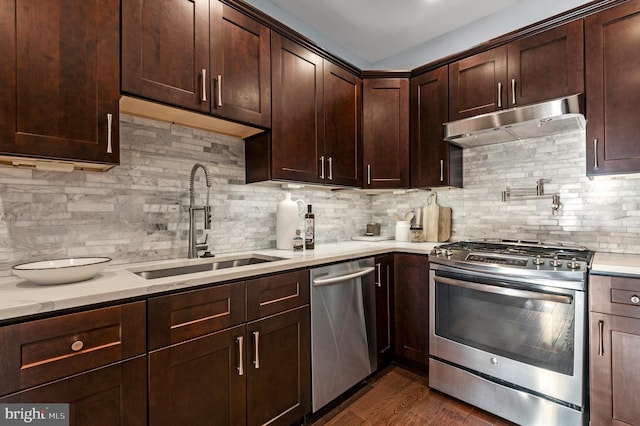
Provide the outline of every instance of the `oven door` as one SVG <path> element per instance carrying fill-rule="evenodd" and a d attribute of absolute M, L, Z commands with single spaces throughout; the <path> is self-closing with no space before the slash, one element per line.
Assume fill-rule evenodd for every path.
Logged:
<path fill-rule="evenodd" d="M 542 396 L 550 397 L 577 407 L 584 407 L 583 377 L 584 361 L 585 294 L 581 291 L 522 283 L 478 273 L 466 273 L 460 270 L 432 263 L 430 274 L 430 357 L 470 370 L 488 379 Z"/>

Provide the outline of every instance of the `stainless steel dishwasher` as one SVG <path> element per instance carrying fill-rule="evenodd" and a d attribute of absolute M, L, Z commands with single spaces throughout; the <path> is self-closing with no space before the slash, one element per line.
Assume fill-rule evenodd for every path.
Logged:
<path fill-rule="evenodd" d="M 315 412 L 372 373 L 377 367 L 377 359 L 375 325 L 375 295 L 374 258 L 359 260 L 336 264 L 311 270 L 311 303 L 312 397 L 312 411 Z"/>

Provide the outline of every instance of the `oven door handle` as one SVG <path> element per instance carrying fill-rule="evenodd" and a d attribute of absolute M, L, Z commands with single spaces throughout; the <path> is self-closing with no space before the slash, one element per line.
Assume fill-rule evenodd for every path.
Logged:
<path fill-rule="evenodd" d="M 515 297 L 548 301 L 566 304 L 572 304 L 572 296 L 553 293 L 542 293 L 534 291 L 502 287 L 485 284 L 481 284 L 460 280 L 437 276 L 434 277 L 435 281 L 444 284 L 449 285 L 502 295 Z"/>

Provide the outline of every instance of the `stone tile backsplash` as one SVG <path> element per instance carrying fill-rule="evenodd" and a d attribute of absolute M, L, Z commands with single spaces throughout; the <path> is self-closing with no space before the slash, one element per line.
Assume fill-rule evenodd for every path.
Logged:
<path fill-rule="evenodd" d="M 525 239 L 583 245 L 591 249 L 606 252 L 640 253 L 640 174 L 595 177 L 592 181 L 586 177 L 586 148 L 584 131 L 562 135 L 472 148 L 463 151 L 464 189 L 436 189 L 439 205 L 453 207 L 452 240 L 487 238 Z M 545 194 L 559 193 L 562 205 L 558 213 L 552 214 L 550 197 L 502 202 L 501 192 L 508 187 L 535 190 L 537 179 L 550 179 L 551 183 L 545 184 Z M 388 206 L 399 200 L 397 195 L 373 197 L 372 209 L 380 219 L 391 225 Z M 426 205 L 427 192 L 414 192 L 402 196 L 401 203 L 404 210 Z"/>
<path fill-rule="evenodd" d="M 11 275 L 10 266 L 16 263 L 73 256 L 108 256 L 118 263 L 186 257 L 188 224 L 189 179 L 192 166 L 199 161 L 211 171 L 212 228 L 208 233 L 209 248 L 215 254 L 275 247 L 275 216 L 277 203 L 285 197 L 281 187 L 244 183 L 244 142 L 240 139 L 157 121 L 124 115 L 121 119 L 121 165 L 105 173 L 63 173 L 0 166 L 0 276 Z M 640 174 L 589 179 L 585 175 L 585 134 L 580 132 L 563 135 L 464 150 L 464 189 L 436 189 L 439 204 L 453 208 L 453 239 L 500 238 L 528 239 L 576 243 L 601 251 L 640 253 Z M 342 241 L 363 233 L 366 224 L 372 220 L 381 223 L 383 235 L 393 235 L 393 212 L 401 215 L 426 203 L 428 191 L 367 195 L 362 191 L 333 191 L 326 189 L 300 188 L 291 191 L 293 199 L 301 198 L 313 205 L 317 223 L 316 236 L 319 243 Z M 544 188 L 547 193 L 559 192 L 562 206 L 557 214 L 552 214 L 550 198 L 501 202 L 501 191 L 508 187 L 534 188 L 539 178 L 552 179 Z M 204 203 L 207 190 L 200 170 L 196 180 L 197 205 Z"/>

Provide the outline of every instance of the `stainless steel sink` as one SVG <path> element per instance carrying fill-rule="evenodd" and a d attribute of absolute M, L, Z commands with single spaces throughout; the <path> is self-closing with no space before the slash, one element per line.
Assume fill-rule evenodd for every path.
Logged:
<path fill-rule="evenodd" d="M 139 271 L 132 271 L 137 275 L 146 279 L 154 279 L 182 275 L 200 272 L 210 271 L 237 267 L 268 262 L 285 259 L 280 257 L 253 254 L 248 256 L 214 258 L 210 261 L 202 263 L 197 263 L 173 267 L 161 267 Z"/>

